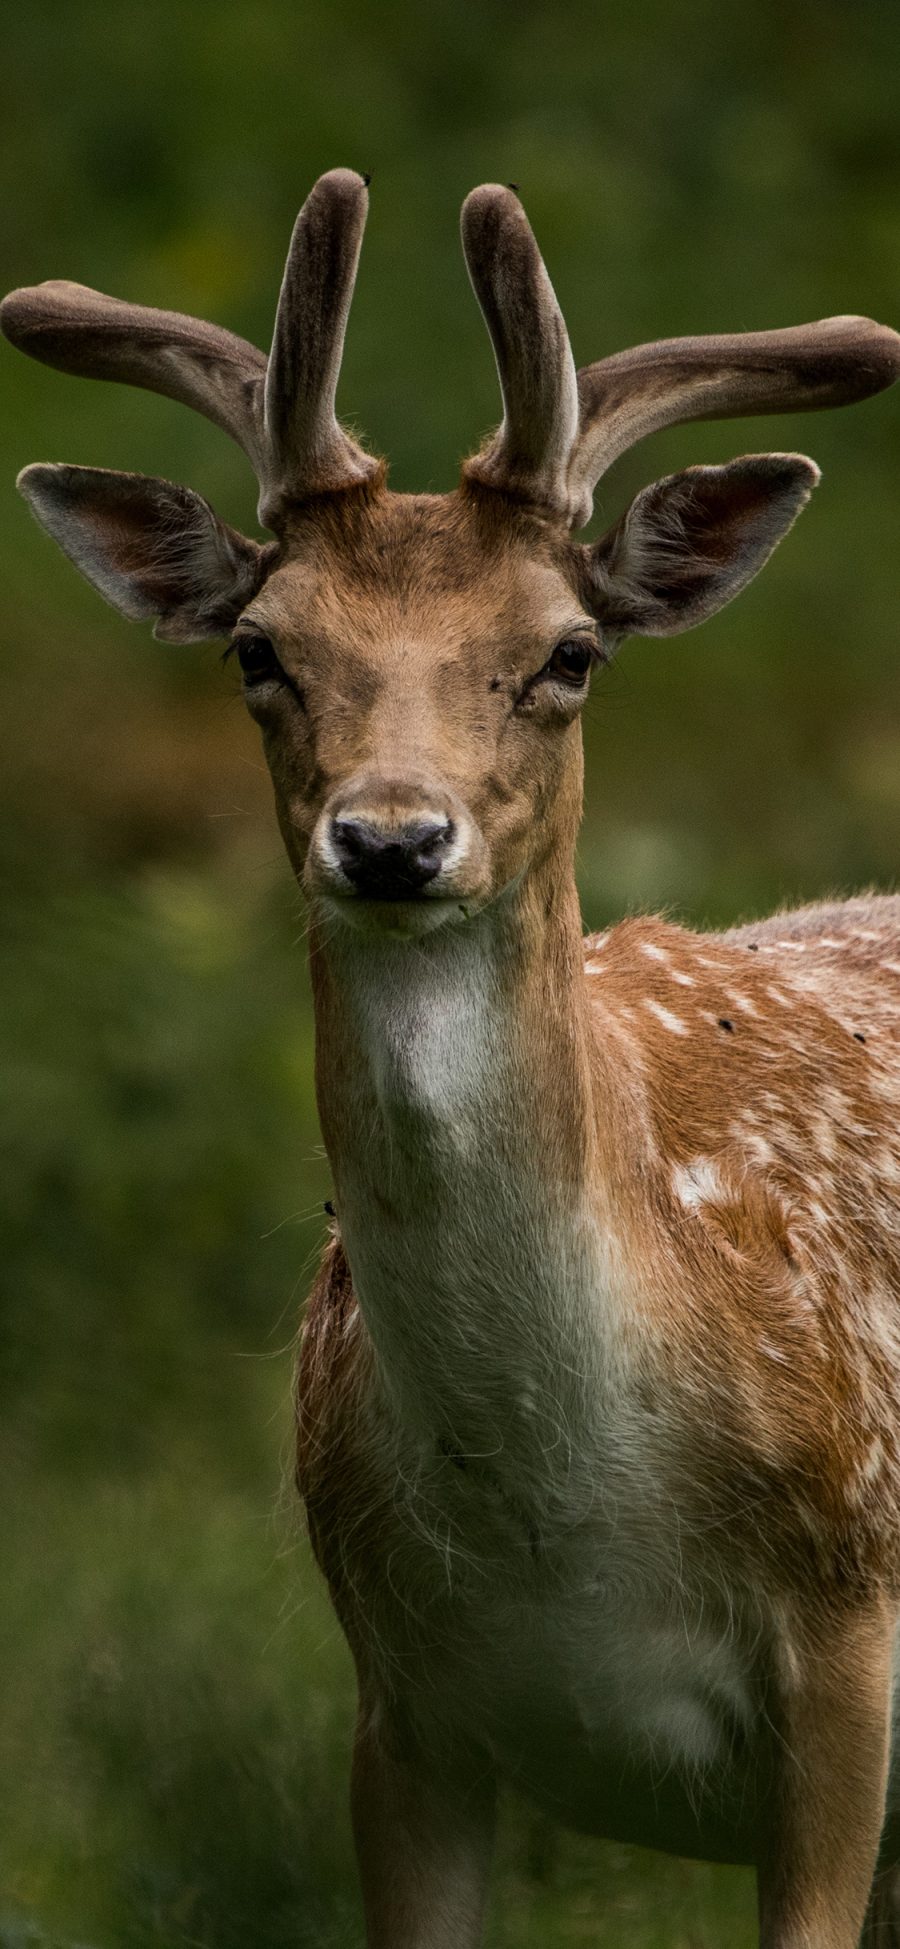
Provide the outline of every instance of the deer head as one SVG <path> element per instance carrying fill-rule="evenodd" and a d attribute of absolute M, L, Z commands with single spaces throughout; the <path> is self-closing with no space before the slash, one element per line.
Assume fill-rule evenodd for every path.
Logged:
<path fill-rule="evenodd" d="M 685 470 L 645 488 L 602 540 L 582 545 L 571 534 L 589 518 L 593 487 L 616 456 L 654 430 L 677 422 L 851 403 L 890 384 L 900 371 L 900 337 L 864 318 L 844 317 L 776 332 L 672 340 L 639 347 L 576 371 L 563 318 L 520 202 L 509 187 L 478 188 L 463 205 L 462 236 L 468 268 L 493 342 L 505 410 L 499 432 L 464 466 L 459 490 L 444 496 L 394 496 L 383 467 L 343 431 L 335 415 L 336 383 L 367 208 L 366 181 L 348 170 L 321 177 L 300 213 L 291 242 L 269 358 L 235 335 L 187 317 L 122 303 L 73 284 L 54 282 L 11 294 L 1 310 L 4 333 L 25 352 L 71 373 L 122 380 L 185 401 L 230 433 L 251 460 L 260 482 L 259 519 L 277 538 L 263 545 L 227 527 L 197 493 L 158 479 L 58 464 L 26 467 L 18 485 L 38 519 L 97 589 L 127 617 L 156 619 L 156 634 L 176 642 L 230 635 L 249 710 L 261 727 L 288 854 L 309 891 L 350 923 L 415 933 L 468 915 L 575 837 L 581 794 L 580 714 L 592 676 L 626 633 L 674 634 L 714 614 L 755 575 L 808 499 L 819 471 L 798 454 L 769 454 Z"/>

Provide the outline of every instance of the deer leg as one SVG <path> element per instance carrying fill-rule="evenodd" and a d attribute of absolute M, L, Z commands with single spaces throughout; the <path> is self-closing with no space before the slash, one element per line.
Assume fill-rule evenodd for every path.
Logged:
<path fill-rule="evenodd" d="M 352 1816 L 365 1913 L 367 1949 L 476 1949 L 481 1939 L 494 1828 L 494 1783 L 477 1767 L 445 1766 L 416 1750 L 380 1715 L 362 1707 L 357 1726 L 352 1778 Z"/>
<path fill-rule="evenodd" d="M 894 1618 L 881 1600 L 849 1614 L 820 1615 L 783 1660 L 772 1717 L 775 1736 L 774 1773 L 768 1836 L 759 1868 L 760 1949 L 857 1949 L 866 1918 L 884 1816 L 891 1715 L 891 1661 Z"/>

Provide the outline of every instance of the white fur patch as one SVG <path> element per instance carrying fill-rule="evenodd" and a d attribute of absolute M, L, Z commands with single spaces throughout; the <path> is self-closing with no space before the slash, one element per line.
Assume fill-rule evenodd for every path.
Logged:
<path fill-rule="evenodd" d="M 861 1482 L 868 1484 L 873 1481 L 881 1470 L 887 1458 L 884 1445 L 880 1438 L 875 1437 L 870 1446 L 866 1457 L 858 1472 Z"/>
<path fill-rule="evenodd" d="M 653 998 L 645 998 L 644 1005 L 660 1022 L 670 1033 L 680 1036 L 689 1036 L 690 1031 L 682 1019 Z"/>
<path fill-rule="evenodd" d="M 709 1157 L 697 1156 L 689 1164 L 676 1166 L 672 1173 L 672 1187 L 677 1198 L 688 1209 L 695 1210 L 705 1203 L 722 1202 L 727 1193 L 715 1163 Z"/>
<path fill-rule="evenodd" d="M 773 1165 L 777 1160 L 776 1153 L 768 1140 L 755 1130 L 749 1128 L 739 1133 L 744 1147 L 756 1165 L 763 1167 Z"/>

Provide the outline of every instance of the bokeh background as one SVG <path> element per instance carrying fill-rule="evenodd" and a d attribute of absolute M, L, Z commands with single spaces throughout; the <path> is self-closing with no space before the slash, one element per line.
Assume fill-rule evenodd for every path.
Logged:
<path fill-rule="evenodd" d="M 215 649 L 166 648 L 111 614 L 31 524 L 11 485 L 25 461 L 62 458 L 183 478 L 253 533 L 255 493 L 245 462 L 211 426 L 161 399 L 53 375 L 2 347 L 0 812 L 2 972 L 2 1583 L 0 1606 L 0 1944 L 281 1949 L 360 1944 L 344 1792 L 352 1693 L 347 1659 L 312 1567 L 288 1490 L 290 1350 L 330 1187 L 315 1120 L 302 915 L 278 843 L 254 731 Z M 394 485 L 443 487 L 498 411 L 493 365 L 456 242 L 459 201 L 477 180 L 519 182 L 567 314 L 578 361 L 660 334 L 776 326 L 851 309 L 900 320 L 900 16 L 890 0 L 598 5 L 595 0 L 215 0 L 30 0 L 6 11 L 0 255 L 5 286 L 57 275 L 217 319 L 266 345 L 290 222 L 315 175 L 339 161 L 373 171 L 372 210 L 345 361 L 340 404 L 392 458 Z M 900 833 L 900 399 L 888 396 L 840 414 L 681 430 L 649 441 L 604 483 L 600 520 L 611 520 L 637 485 L 680 464 L 771 446 L 810 449 L 825 481 L 797 531 L 737 606 L 684 640 L 630 644 L 591 701 L 581 885 L 590 924 L 650 903 L 713 924 L 833 888 L 894 884 Z M 489 1943 L 705 1949 L 754 1941 L 751 1878 L 563 1838 L 515 1807 L 504 1823 Z"/>

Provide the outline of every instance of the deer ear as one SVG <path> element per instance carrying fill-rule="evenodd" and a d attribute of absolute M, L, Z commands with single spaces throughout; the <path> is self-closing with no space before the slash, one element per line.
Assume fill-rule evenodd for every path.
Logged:
<path fill-rule="evenodd" d="M 720 610 L 756 575 L 805 504 L 821 476 L 813 461 L 795 454 L 747 456 L 722 466 L 697 466 L 663 479 L 640 492 L 617 523 L 602 540 L 587 549 L 590 606 L 611 634 L 667 635 L 684 631 Z"/>
<path fill-rule="evenodd" d="M 41 464 L 25 468 L 16 484 L 39 521 L 66 554 L 112 606 L 131 619 L 156 619 L 155 635 L 165 640 L 190 643 L 227 634 L 262 580 L 276 545 L 259 545 L 220 521 L 206 501 L 191 490 L 154 478 L 78 466 Z"/>

